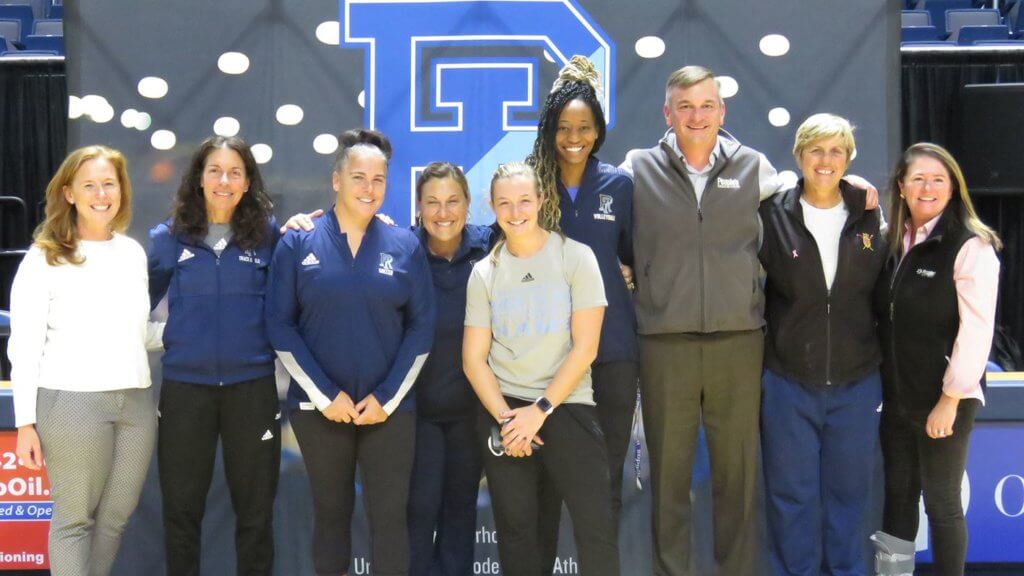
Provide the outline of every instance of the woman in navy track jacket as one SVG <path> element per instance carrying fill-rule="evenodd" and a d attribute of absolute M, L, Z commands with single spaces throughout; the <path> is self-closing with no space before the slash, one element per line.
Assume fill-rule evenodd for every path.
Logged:
<path fill-rule="evenodd" d="M 150 230 L 149 271 L 151 306 L 168 297 L 168 321 L 164 332 L 163 383 L 160 394 L 158 457 L 163 503 L 167 568 L 170 574 L 199 574 L 201 525 L 219 437 L 222 443 L 226 478 L 237 518 L 236 537 L 237 569 L 239 574 L 270 574 L 273 566 L 272 514 L 280 461 L 280 411 L 274 376 L 273 353 L 264 328 L 263 310 L 269 263 L 277 235 L 272 220 L 272 206 L 249 146 L 241 138 L 216 136 L 207 139 L 193 155 L 177 193 L 172 218 Z"/>
<path fill-rule="evenodd" d="M 383 134 L 370 130 L 351 130 L 342 135 L 331 176 L 337 201 L 319 226 L 310 232 L 288 231 L 278 244 L 273 257 L 266 319 L 270 341 L 292 378 L 289 394 L 290 418 L 309 474 L 314 507 L 313 561 L 318 574 L 346 574 L 351 560 L 351 518 L 354 500 L 356 464 L 362 469 L 361 484 L 370 522 L 373 573 L 404 576 L 409 570 L 407 506 L 416 424 L 411 389 L 431 350 L 435 326 L 435 300 L 430 271 L 421 241 L 410 231 L 382 224 L 375 216 L 384 199 L 391 145 Z"/>

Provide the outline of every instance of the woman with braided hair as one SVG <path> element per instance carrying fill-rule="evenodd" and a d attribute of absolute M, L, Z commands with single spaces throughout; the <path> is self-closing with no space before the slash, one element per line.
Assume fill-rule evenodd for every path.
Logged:
<path fill-rule="evenodd" d="M 628 175 L 617 167 L 600 161 L 596 156 L 606 137 L 606 123 L 599 99 L 600 88 L 598 74 L 592 63 L 584 57 L 574 55 L 560 73 L 544 104 L 532 153 L 526 161 L 535 168 L 545 200 L 543 211 L 570 238 L 590 247 L 597 258 L 608 303 L 600 339 L 598 356 L 592 366 L 593 391 L 608 456 L 614 524 L 617 528 L 620 513 L 624 462 L 628 448 L 638 383 L 638 353 L 635 334 L 635 317 L 629 286 L 633 261 L 631 231 L 633 185 Z M 545 494 L 541 510 L 541 528 L 545 567 L 550 571 L 555 559 L 562 495 Z"/>

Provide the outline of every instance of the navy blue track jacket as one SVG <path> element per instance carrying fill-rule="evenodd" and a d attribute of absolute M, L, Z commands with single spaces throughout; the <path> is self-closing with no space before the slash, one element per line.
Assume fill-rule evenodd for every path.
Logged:
<path fill-rule="evenodd" d="M 597 258 L 608 303 L 604 317 L 596 363 L 619 361 L 637 361 L 636 320 L 632 296 L 626 287 L 618 263 L 633 266 L 632 232 L 633 220 L 633 183 L 627 173 L 612 165 L 601 162 L 591 155 L 588 161 L 574 202 L 562 184 L 558 184 L 561 212 L 560 226 L 567 236 L 590 247 Z"/>
<path fill-rule="evenodd" d="M 464 329 L 467 283 L 474 264 L 487 257 L 491 245 L 492 231 L 491 227 L 467 224 L 464 229 L 460 245 L 451 261 L 430 255 L 427 249 L 427 233 L 421 229 L 416 230 L 426 253 L 433 278 L 437 304 L 437 323 L 432 350 L 415 385 L 417 400 L 417 412 L 420 417 L 437 422 L 449 421 L 476 416 L 475 408 L 478 403 L 477 397 L 463 371 L 462 360 L 462 344 Z"/>
<path fill-rule="evenodd" d="M 162 359 L 164 377 L 181 382 L 206 385 L 229 385 L 274 374 L 274 356 L 264 327 L 263 314 L 268 270 L 275 241 L 280 236 L 272 219 L 266 243 L 253 250 L 243 250 L 231 240 L 218 258 L 213 249 L 201 241 L 195 242 L 173 235 L 170 219 L 149 231 L 148 269 L 151 306 L 155 308 L 166 293 L 168 298 L 169 316 L 163 335 L 165 352 Z"/>
<path fill-rule="evenodd" d="M 356 403 L 372 393 L 388 414 L 415 409 L 415 395 L 409 393 L 431 349 L 435 326 L 435 296 L 424 249 L 413 232 L 371 220 L 354 259 L 344 235 L 331 208 L 311 232 L 288 231 L 275 249 L 269 282 L 266 321 L 271 344 L 292 378 L 288 396 L 290 407 L 325 409 L 342 390 Z"/>

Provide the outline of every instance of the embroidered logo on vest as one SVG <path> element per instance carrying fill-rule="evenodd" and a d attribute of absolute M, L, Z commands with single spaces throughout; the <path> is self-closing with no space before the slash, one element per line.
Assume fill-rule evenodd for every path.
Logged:
<path fill-rule="evenodd" d="M 718 188 L 723 189 L 740 189 L 740 184 L 738 179 L 733 179 L 718 177 L 716 183 Z"/>
<path fill-rule="evenodd" d="M 393 256 L 389 254 L 385 253 L 380 253 L 380 261 L 378 269 L 379 273 L 384 275 L 393 276 Z"/>
<path fill-rule="evenodd" d="M 863 251 L 864 250 L 869 250 L 873 251 L 872 240 L 874 235 L 867 233 L 862 233 L 858 236 L 860 236 Z"/>
<path fill-rule="evenodd" d="M 922 269 L 924 268 L 919 268 L 916 270 L 916 274 L 922 277 L 927 278 L 933 278 L 936 274 L 936 272 L 932 270 Z"/>

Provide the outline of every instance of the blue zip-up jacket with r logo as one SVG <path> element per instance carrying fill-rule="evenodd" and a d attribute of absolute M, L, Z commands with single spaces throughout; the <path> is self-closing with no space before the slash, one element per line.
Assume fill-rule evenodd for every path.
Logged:
<path fill-rule="evenodd" d="M 562 184 L 558 184 L 561 212 L 560 226 L 567 236 L 590 247 L 597 258 L 608 302 L 604 317 L 596 363 L 637 360 L 636 319 L 632 294 L 628 291 L 619 268 L 619 262 L 633 267 L 632 229 L 633 225 L 633 182 L 627 173 L 592 156 L 588 160 L 574 202 Z"/>
<path fill-rule="evenodd" d="M 341 233 L 336 215 L 331 208 L 311 232 L 289 231 L 277 245 L 272 262 L 266 317 L 267 329 L 273 348 L 293 379 L 288 393 L 289 407 L 324 410 L 342 390 L 356 403 L 372 393 L 388 415 L 397 410 L 414 410 L 415 396 L 410 391 L 430 351 L 434 337 L 436 308 L 433 281 L 423 247 L 414 233 L 371 219 L 355 257 L 350 251 L 346 235 Z"/>

